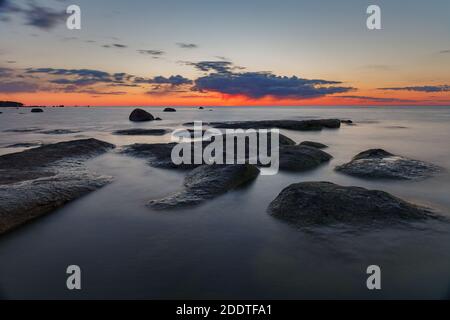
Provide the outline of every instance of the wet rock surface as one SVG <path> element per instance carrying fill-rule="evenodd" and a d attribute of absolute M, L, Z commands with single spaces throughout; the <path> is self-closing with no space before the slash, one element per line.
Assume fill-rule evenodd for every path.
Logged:
<path fill-rule="evenodd" d="M 275 128 L 292 130 L 301 131 L 314 131 L 321 130 L 325 128 L 333 129 L 340 128 L 341 122 L 339 119 L 316 119 L 314 120 L 270 120 L 248 121 L 215 122 L 207 123 L 210 126 L 218 128 L 231 129 L 266 129 Z M 185 123 L 185 125 L 191 125 L 194 123 Z"/>
<path fill-rule="evenodd" d="M 336 170 L 353 176 L 369 178 L 389 179 L 412 180 L 423 179 L 431 176 L 441 171 L 441 168 L 435 165 L 421 161 L 411 159 L 393 154 L 382 149 L 370 149 L 356 155 L 350 162 L 336 167 Z"/>
<path fill-rule="evenodd" d="M 431 210 L 412 204 L 383 191 L 366 189 L 359 187 L 350 187 L 342 186 L 329 182 L 303 182 L 292 184 L 284 189 L 280 193 L 269 205 L 268 212 L 273 216 L 300 226 L 317 225 L 324 225 L 338 223 L 359 223 L 368 224 L 378 222 L 399 223 L 414 220 L 420 220 L 437 217 Z"/>
<path fill-rule="evenodd" d="M 196 205 L 220 195 L 228 191 L 244 185 L 255 179 L 259 174 L 259 169 L 253 165 L 243 164 L 245 165 L 203 165 L 198 167 L 187 174 L 184 181 L 182 190 L 159 200 L 153 200 L 148 203 L 148 206 L 159 210 L 166 209 L 173 209 L 188 206 Z"/>
<path fill-rule="evenodd" d="M 139 128 L 135 129 L 129 129 L 117 130 L 113 132 L 113 134 L 118 135 L 154 135 L 158 136 L 163 135 L 169 132 L 167 129 L 142 129 Z"/>
<path fill-rule="evenodd" d="M 308 146 L 320 149 L 328 148 L 328 146 L 324 144 L 318 142 L 310 141 L 304 141 L 299 144 L 301 145 Z"/>
<path fill-rule="evenodd" d="M 87 171 L 83 164 L 89 158 L 106 152 L 115 146 L 108 143 L 94 139 L 83 139 L 46 145 L 36 148 L 17 153 L 7 154 L 0 157 L 0 234 L 26 222 L 45 214 L 61 206 L 67 202 L 75 199 L 108 183 L 112 178 L 97 175 Z"/>
<path fill-rule="evenodd" d="M 173 143 L 139 144 L 141 143 L 126 146 L 120 151 L 124 154 L 144 158 L 148 161 L 149 165 L 160 168 L 168 168 L 191 169 L 203 164 L 204 164 L 204 160 L 202 156 L 201 163 L 194 163 L 195 144 L 191 142 L 181 142 L 180 144 L 184 145 L 191 150 L 191 162 L 188 164 L 181 164 L 177 165 L 173 163 L 171 156 L 172 150 L 178 143 L 174 142 Z M 307 160 L 318 155 L 324 156 L 319 152 L 310 151 L 308 156 L 307 154 L 307 150 L 303 150 L 297 151 L 297 155 L 301 155 L 303 160 L 303 165 L 305 168 Z M 295 141 L 286 136 L 279 134 L 279 146 L 295 146 Z M 223 137 L 222 154 L 224 160 L 226 155 L 226 141 L 232 137 L 226 134 L 219 137 Z M 202 150 L 211 143 L 215 141 L 215 136 L 209 136 L 209 138 L 202 141 L 200 145 Z M 186 132 L 187 137 L 198 137 L 194 136 L 194 131 L 187 129 Z M 246 156 L 249 152 L 249 140 L 245 140 L 245 144 Z M 288 155 L 286 152 L 286 164 L 288 157 L 296 151 L 285 150 L 290 152 Z M 234 150 L 235 160 L 237 162 L 237 147 L 235 146 Z M 271 143 L 271 137 L 269 136 L 267 140 L 270 149 Z"/>
<path fill-rule="evenodd" d="M 38 133 L 46 134 L 51 135 L 59 135 L 70 134 L 82 132 L 78 130 L 66 129 L 53 129 L 51 130 L 47 130 L 39 131 Z"/>
<path fill-rule="evenodd" d="M 308 170 L 313 169 L 324 163 L 328 162 L 332 157 L 331 155 L 323 151 L 316 148 L 303 145 L 297 145 L 293 146 L 280 146 L 279 153 L 279 161 L 280 159 L 279 167 L 281 170 L 292 171 L 304 171 Z"/>
<path fill-rule="evenodd" d="M 135 108 L 131 113 L 129 117 L 129 120 L 135 122 L 151 121 L 155 119 L 154 118 L 153 115 L 142 109 L 138 108 Z"/>
<path fill-rule="evenodd" d="M 37 147 L 41 145 L 41 143 L 38 143 L 30 142 L 28 143 L 18 143 L 5 146 L 5 148 L 24 148 Z"/>

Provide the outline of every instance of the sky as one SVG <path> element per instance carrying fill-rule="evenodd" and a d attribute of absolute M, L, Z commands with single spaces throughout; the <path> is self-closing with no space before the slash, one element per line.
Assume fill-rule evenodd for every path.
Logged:
<path fill-rule="evenodd" d="M 187 0 L 0 0 L 0 100 L 20 101 L 28 105 L 155 106 L 204 106 L 377 105 L 450 105 L 450 1 L 446 0 L 347 0 L 343 1 L 323 0 L 229 0 L 225 1 Z M 66 8 L 73 3 L 81 7 L 81 30 L 69 30 L 66 26 Z M 368 5 L 378 5 L 381 10 L 381 30 L 369 30 L 366 25 Z"/>

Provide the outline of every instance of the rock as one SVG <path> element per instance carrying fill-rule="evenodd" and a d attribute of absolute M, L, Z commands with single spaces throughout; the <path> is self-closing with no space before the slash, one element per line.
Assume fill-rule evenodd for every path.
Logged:
<path fill-rule="evenodd" d="M 280 159 L 279 167 L 281 170 L 292 171 L 304 171 L 309 170 L 315 168 L 324 163 L 329 161 L 332 157 L 331 155 L 323 151 L 316 148 L 302 145 L 297 145 L 293 146 L 280 146 L 279 153 L 279 161 Z"/>
<path fill-rule="evenodd" d="M 135 122 L 150 121 L 154 120 L 154 119 L 153 115 L 142 109 L 139 108 L 135 108 L 131 113 L 129 117 L 129 120 Z"/>
<path fill-rule="evenodd" d="M 63 129 L 51 129 L 53 130 L 49 130 L 39 131 L 39 133 L 53 135 L 59 135 L 70 134 L 77 133 L 81 132 L 79 130 Z"/>
<path fill-rule="evenodd" d="M 0 156 L 0 184 L 9 184 L 34 179 L 52 174 L 52 170 L 47 170 L 50 165 L 60 161 L 67 161 L 74 158 L 81 160 L 97 155 L 101 154 L 113 148 L 114 145 L 95 139 L 88 139 L 76 140 L 44 145 L 40 147 L 27 150 L 20 152 L 8 154 Z"/>
<path fill-rule="evenodd" d="M 41 143 L 16 143 L 18 144 L 14 144 L 6 146 L 5 148 L 25 148 L 36 147 L 41 145 Z"/>
<path fill-rule="evenodd" d="M 4 132 L 10 132 L 19 133 L 23 133 L 36 132 L 42 129 L 38 128 L 19 128 L 17 129 L 12 129 L 4 130 Z"/>
<path fill-rule="evenodd" d="M 32 108 L 31 111 L 33 113 L 40 113 L 44 112 L 43 109 L 39 108 Z"/>
<path fill-rule="evenodd" d="M 410 159 L 390 153 L 382 149 L 371 149 L 360 153 L 353 158 L 350 162 L 336 167 L 336 170 L 354 176 L 370 178 L 399 179 L 407 180 L 422 179 L 429 177 L 442 170 L 438 166 L 417 160 Z"/>
<path fill-rule="evenodd" d="M 0 157 L 0 234 L 10 230 L 26 222 L 48 213 L 70 201 L 99 188 L 111 181 L 110 177 L 101 176 L 88 172 L 82 163 L 89 158 L 107 151 L 115 146 L 108 143 L 94 139 L 83 139 L 46 145 L 36 148 L 17 153 L 7 154 Z"/>
<path fill-rule="evenodd" d="M 112 132 L 116 135 L 156 135 L 158 136 L 166 134 L 169 131 L 165 129 L 143 129 L 137 128 L 135 129 L 129 129 L 119 130 Z"/>
<path fill-rule="evenodd" d="M 301 145 L 308 146 L 320 149 L 327 148 L 328 148 L 328 146 L 324 144 L 318 142 L 308 141 L 304 141 L 299 144 Z"/>
<path fill-rule="evenodd" d="M 174 142 L 172 143 L 142 144 L 136 144 L 125 146 L 121 152 L 125 154 L 147 159 L 149 164 L 149 165 L 160 168 L 168 168 L 191 169 L 203 164 L 203 157 L 202 159 L 202 163 L 198 164 L 194 164 L 193 155 L 194 157 L 194 144 L 190 142 L 181 142 L 191 148 L 191 164 L 185 164 L 175 165 L 172 160 L 171 155 L 173 147 L 178 144 Z M 311 158 L 317 157 L 317 152 L 309 152 L 313 154 L 308 156 L 306 150 L 303 150 L 303 153 L 300 151 L 293 155 L 298 157 L 297 162 L 297 166 L 305 166 L 311 162 Z M 295 146 L 295 142 L 291 139 L 281 134 L 279 136 L 279 146 Z M 210 139 L 206 139 L 202 141 L 202 151 L 209 144 L 213 142 L 215 138 L 213 135 Z M 230 136 L 225 135 L 223 143 L 223 154 L 225 154 L 226 146 L 226 139 Z M 193 137 L 194 133 L 191 129 L 186 129 L 188 137 Z M 247 139 L 245 146 L 248 155 L 249 146 Z M 268 142 L 270 147 L 270 136 Z M 289 158 L 287 154 L 285 158 Z M 320 152 L 322 151 L 318 150 L 316 151 Z"/>
<path fill-rule="evenodd" d="M 265 129 L 275 128 L 302 131 L 322 130 L 324 128 L 328 128 L 332 129 L 339 128 L 341 121 L 338 119 L 319 119 L 317 120 L 271 120 L 249 121 L 216 122 L 207 123 L 212 127 L 228 129 Z M 194 123 L 186 123 L 183 125 L 191 125 Z"/>
<path fill-rule="evenodd" d="M 163 120 L 159 117 L 158 117 L 153 120 L 159 121 Z"/>
<path fill-rule="evenodd" d="M 429 210 L 407 202 L 382 191 L 364 189 L 366 188 L 341 186 L 330 182 L 303 182 L 289 185 L 270 203 L 268 210 L 271 215 L 286 221 L 300 226 L 317 225 L 324 225 L 338 223 L 360 223 L 369 224 L 375 222 L 397 223 L 435 217 L 434 213 Z"/>
<path fill-rule="evenodd" d="M 180 191 L 174 194 L 158 200 L 152 200 L 147 205 L 157 210 L 166 209 L 172 209 L 186 206 L 195 205 L 243 185 L 255 179 L 259 173 L 259 169 L 253 165 L 243 164 L 245 165 L 203 165 L 198 167 L 187 174 L 183 184 L 184 188 Z"/>
<path fill-rule="evenodd" d="M 351 120 L 341 120 L 341 123 L 348 124 L 353 124 L 353 121 Z"/>
<path fill-rule="evenodd" d="M 176 112 L 176 109 L 168 107 L 164 109 L 163 112 Z"/>
<path fill-rule="evenodd" d="M 205 108 L 201 106 L 197 109 L 203 110 Z"/>

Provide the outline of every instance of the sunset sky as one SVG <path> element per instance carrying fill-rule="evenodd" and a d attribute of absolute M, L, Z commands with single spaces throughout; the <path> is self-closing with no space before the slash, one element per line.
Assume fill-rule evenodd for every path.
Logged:
<path fill-rule="evenodd" d="M 248 105 L 450 105 L 450 0 L 343 1 L 262 0 L 242 1 L 164 0 L 159 1 L 143 0 L 38 0 L 32 1 L 0 0 L 0 100 L 14 100 L 30 105 L 90 105 L 94 106 L 209 105 L 223 106 Z M 82 30 L 66 29 L 66 7 L 72 4 L 80 5 L 82 14 Z M 382 30 L 368 30 L 366 26 L 366 9 L 371 3 L 381 6 Z"/>

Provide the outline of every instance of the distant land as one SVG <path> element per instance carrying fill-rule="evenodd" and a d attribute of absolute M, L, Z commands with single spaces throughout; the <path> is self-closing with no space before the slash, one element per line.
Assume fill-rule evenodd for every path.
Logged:
<path fill-rule="evenodd" d="M 23 103 L 11 101 L 0 101 L 0 107 L 22 107 L 24 106 Z"/>

